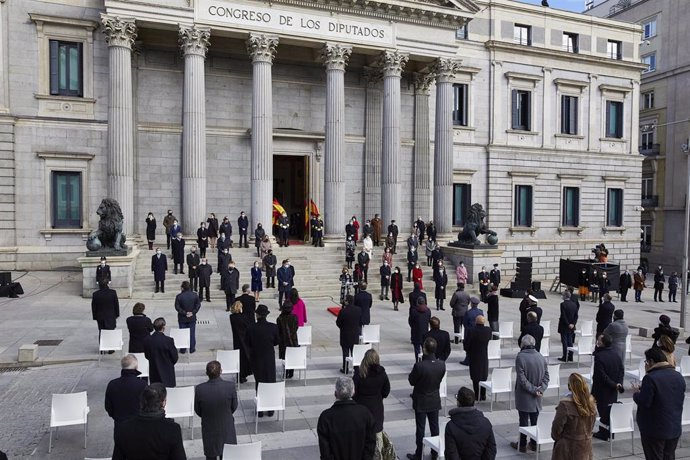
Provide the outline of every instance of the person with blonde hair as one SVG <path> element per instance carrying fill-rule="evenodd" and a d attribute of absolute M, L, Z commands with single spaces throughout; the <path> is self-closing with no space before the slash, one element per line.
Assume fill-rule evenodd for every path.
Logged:
<path fill-rule="evenodd" d="M 230 311 L 230 319 L 233 341 L 233 349 L 240 350 L 240 373 L 239 377 L 240 383 L 245 383 L 248 375 L 252 374 L 247 343 L 246 338 L 247 330 L 252 323 L 247 316 L 243 312 L 243 305 L 240 300 L 236 300 L 231 306 Z"/>
<path fill-rule="evenodd" d="M 578 460 L 593 459 L 592 444 L 592 430 L 597 416 L 595 401 L 591 395 L 589 388 L 582 375 L 573 372 L 568 378 L 568 385 L 571 395 L 560 401 L 557 407 L 551 431 L 551 436 L 555 442 L 552 454 L 552 460 Z"/>
<path fill-rule="evenodd" d="M 674 367 L 676 367 L 676 362 L 674 354 L 675 350 L 675 345 L 672 339 L 667 335 L 662 335 L 656 342 L 656 346 L 663 352 L 667 359 L 667 362 Z"/>
<path fill-rule="evenodd" d="M 358 403 L 368 408 L 374 417 L 375 422 L 374 429 L 376 436 L 376 449 L 374 457 L 375 460 L 381 459 L 381 453 L 383 446 L 383 433 L 384 411 L 383 399 L 388 397 L 390 393 L 390 382 L 384 367 L 380 365 L 380 358 L 378 352 L 373 349 L 366 350 L 366 352 L 359 368 L 353 375 L 354 387 L 355 393 L 353 399 Z"/>

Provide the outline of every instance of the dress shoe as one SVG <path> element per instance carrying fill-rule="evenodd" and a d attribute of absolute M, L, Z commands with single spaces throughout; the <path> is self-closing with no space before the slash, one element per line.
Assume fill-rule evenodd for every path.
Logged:
<path fill-rule="evenodd" d="M 469 366 L 469 363 L 465 360 L 466 361 L 461 361 L 459 364 L 466 366 Z"/>
<path fill-rule="evenodd" d="M 537 451 L 537 447 L 536 444 L 530 442 L 529 444 L 528 442 L 527 448 L 532 451 L 535 452 Z"/>
<path fill-rule="evenodd" d="M 346 372 L 344 368 L 343 368 L 339 369 L 339 371 L 340 373 L 345 374 Z"/>
<path fill-rule="evenodd" d="M 158 293 L 159 292 L 159 288 L 156 288 L 155 291 L 155 293 Z"/>
<path fill-rule="evenodd" d="M 602 432 L 597 432 L 592 434 L 593 437 L 604 441 L 608 441 L 609 439 L 608 435 Z"/>
<path fill-rule="evenodd" d="M 195 350 L 190 350 L 189 353 L 191 354 L 195 353 L 196 350 L 194 349 Z"/>
<path fill-rule="evenodd" d="M 275 413 L 275 411 L 268 411 L 266 414 L 267 417 L 272 417 Z"/>
<path fill-rule="evenodd" d="M 185 274 L 184 271 L 180 271 L 180 274 Z"/>
<path fill-rule="evenodd" d="M 165 290 L 163 289 L 161 289 L 161 293 L 165 293 Z"/>
<path fill-rule="evenodd" d="M 456 337 L 454 340 L 455 345 L 456 344 L 459 344 L 459 338 Z"/>
<path fill-rule="evenodd" d="M 240 378 L 239 383 L 240 381 L 240 384 L 246 383 L 247 381 L 247 379 L 245 378 Z"/>
<path fill-rule="evenodd" d="M 511 442 L 510 445 L 513 449 L 517 450 L 522 453 L 526 453 L 526 447 L 524 446 L 520 447 L 518 443 L 519 442 Z"/>
<path fill-rule="evenodd" d="M 174 269 L 173 273 L 176 275 L 177 273 L 177 269 Z"/>
<path fill-rule="evenodd" d="M 258 412 L 258 416 L 259 418 L 263 418 L 264 415 L 263 412 L 259 411 L 261 412 Z"/>
<path fill-rule="evenodd" d="M 113 354 L 116 352 L 114 350 L 110 350 L 109 349 L 108 354 Z"/>
<path fill-rule="evenodd" d="M 445 311 L 445 308 L 443 307 L 440 308 L 441 311 Z"/>
<path fill-rule="evenodd" d="M 421 460 L 421 457 L 416 455 L 417 454 L 408 453 L 406 456 L 407 459 L 410 460 Z"/>
<path fill-rule="evenodd" d="M 568 361 L 567 360 L 565 357 L 558 357 L 557 360 L 564 362 Z"/>
<path fill-rule="evenodd" d="M 180 350 L 181 355 L 182 354 L 186 354 L 187 350 L 185 349 L 181 349 L 183 350 Z"/>

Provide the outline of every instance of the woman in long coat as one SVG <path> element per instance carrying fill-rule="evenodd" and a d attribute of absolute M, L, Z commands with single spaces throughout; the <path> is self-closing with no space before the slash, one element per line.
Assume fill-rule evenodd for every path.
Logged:
<path fill-rule="evenodd" d="M 243 307 L 241 301 L 235 301 L 231 308 L 230 321 L 233 339 L 233 349 L 240 350 L 240 383 L 246 382 L 246 377 L 252 374 L 249 357 L 248 349 L 246 339 L 247 330 L 250 324 L 249 318 L 246 317 L 243 313 Z"/>
<path fill-rule="evenodd" d="M 155 241 L 155 233 L 157 225 L 156 220 L 152 212 L 149 212 L 146 221 L 147 226 L 146 229 L 146 233 L 148 244 L 149 250 L 153 250 L 153 245 Z"/>
<path fill-rule="evenodd" d="M 421 267 L 419 263 L 416 263 L 414 268 L 412 270 L 412 280 L 414 284 L 419 284 L 420 287 L 423 291 L 423 273 Z"/>
<path fill-rule="evenodd" d="M 485 317 L 481 315 L 476 318 L 476 326 L 468 330 L 467 336 L 464 341 L 464 348 L 467 356 L 466 360 L 469 364 L 470 375 L 477 401 L 482 401 L 486 399 L 486 389 L 482 388 L 480 393 L 479 382 L 488 380 L 489 359 L 488 361 L 488 344 L 492 337 L 492 332 L 490 328 L 485 326 Z"/>
<path fill-rule="evenodd" d="M 297 323 L 298 327 L 302 327 L 307 321 L 307 317 L 306 306 L 303 300 L 299 297 L 299 293 L 296 288 L 292 288 L 289 297 L 292 304 L 292 312 L 297 318 Z"/>
<path fill-rule="evenodd" d="M 263 289 L 262 288 L 262 276 L 261 263 L 258 261 L 256 261 L 250 271 L 251 281 L 251 290 L 254 294 L 255 300 L 259 302 L 259 297 L 260 293 Z"/>
<path fill-rule="evenodd" d="M 252 371 L 258 388 L 258 383 L 276 383 L 275 348 L 279 343 L 278 326 L 267 321 L 268 309 L 264 304 L 259 304 L 256 309 L 257 322 L 248 327 L 246 337 L 246 342 L 252 367 Z"/>
<path fill-rule="evenodd" d="M 218 232 L 219 228 L 218 220 L 214 213 L 210 213 L 208 218 L 206 222 L 207 222 L 207 231 L 211 249 L 215 249 L 218 236 Z"/>
<path fill-rule="evenodd" d="M 393 267 L 392 260 L 392 254 L 390 248 L 386 247 L 382 255 L 382 263 L 385 261 L 387 261 L 389 266 Z"/>
<path fill-rule="evenodd" d="M 257 251 L 257 257 L 259 257 L 263 258 L 263 255 L 261 253 L 261 244 L 263 241 L 266 235 L 261 223 L 258 223 L 256 228 L 254 232 L 255 239 L 254 243 Z"/>
<path fill-rule="evenodd" d="M 446 287 L 448 283 L 448 277 L 444 267 L 443 267 L 434 273 L 435 290 L 436 308 L 438 310 L 443 310 L 443 302 L 446 297 Z"/>
<path fill-rule="evenodd" d="M 277 319 L 278 332 L 279 338 L 279 359 L 285 359 L 286 349 L 288 347 L 298 347 L 297 331 L 298 327 L 297 318 L 293 313 L 293 306 L 290 301 L 286 301 L 282 308 L 281 312 Z M 294 374 L 294 370 L 286 370 L 285 377 L 288 378 L 292 378 Z"/>
<path fill-rule="evenodd" d="M 552 453 L 552 460 L 593 460 L 592 443 L 592 431 L 596 418 L 596 405 L 587 385 L 582 376 L 576 372 L 569 376 L 568 387 L 572 394 L 569 398 L 564 399 L 559 402 L 551 430 L 551 436 L 555 442 Z"/>
<path fill-rule="evenodd" d="M 128 317 L 126 321 L 130 336 L 128 352 L 131 353 L 144 353 L 144 344 L 154 329 L 151 320 L 144 314 L 145 304 L 138 302 L 133 307 L 133 316 Z"/>
<path fill-rule="evenodd" d="M 394 311 L 398 311 L 398 307 L 399 303 L 404 303 L 403 288 L 403 276 L 398 266 L 396 266 L 391 277 L 391 297 L 394 307 Z"/>
<path fill-rule="evenodd" d="M 353 398 L 357 403 L 366 406 L 374 417 L 375 422 L 374 427 L 374 431 L 377 436 L 377 446 L 382 446 L 382 437 L 384 417 L 384 408 L 383 399 L 388 397 L 390 393 L 390 382 L 384 367 L 380 365 L 380 360 L 379 355 L 375 349 L 367 350 L 357 372 L 354 372 L 353 379 L 355 392 Z M 380 452 L 376 452 L 375 458 L 380 458 Z"/>

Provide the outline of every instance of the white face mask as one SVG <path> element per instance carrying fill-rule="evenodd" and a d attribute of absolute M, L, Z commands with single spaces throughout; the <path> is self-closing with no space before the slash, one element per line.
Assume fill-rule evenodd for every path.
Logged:
<path fill-rule="evenodd" d="M 105 266 L 106 264 L 106 262 L 100 262 L 101 267 L 102 266 Z"/>
<path fill-rule="evenodd" d="M 155 252 L 157 253 L 155 254 L 160 255 L 161 253 L 161 251 L 159 250 Z"/>
<path fill-rule="evenodd" d="M 203 259 L 200 263 L 201 265 L 205 265 L 206 263 L 205 259 L 204 261 Z"/>

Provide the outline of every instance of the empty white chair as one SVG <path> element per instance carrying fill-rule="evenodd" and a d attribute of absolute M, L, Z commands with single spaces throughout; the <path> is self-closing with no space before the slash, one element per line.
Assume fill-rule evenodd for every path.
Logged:
<path fill-rule="evenodd" d="M 190 421 L 191 437 L 193 440 L 194 432 L 194 403 L 195 389 L 192 385 L 185 387 L 166 388 L 167 392 L 167 396 L 165 410 L 165 417 L 172 419 L 182 417 L 189 417 Z"/>
<path fill-rule="evenodd" d="M 445 423 L 439 423 L 439 436 L 429 436 L 423 438 L 422 451 L 422 459 L 424 456 L 424 447 L 429 447 L 432 451 L 437 452 L 439 460 L 445 458 Z"/>
<path fill-rule="evenodd" d="M 538 459 L 541 445 L 546 444 L 554 443 L 554 441 L 551 437 L 551 429 L 555 416 L 555 412 L 541 412 L 539 415 L 536 426 L 523 427 L 519 427 L 519 433 L 525 435 L 530 439 L 532 439 L 536 442 L 537 446 L 536 458 Z"/>
<path fill-rule="evenodd" d="M 121 354 L 124 343 L 123 340 L 123 334 L 122 329 L 106 330 L 105 329 L 100 331 L 99 352 L 99 356 L 98 360 L 100 364 L 101 356 L 102 356 L 101 352 L 114 351 L 120 351 Z"/>
<path fill-rule="evenodd" d="M 550 338 L 551 334 L 551 322 L 552 321 L 549 320 L 545 321 L 541 321 L 540 324 L 543 327 L 544 331 L 543 338 Z"/>
<path fill-rule="evenodd" d="M 496 341 L 492 340 L 493 341 L 489 341 L 487 350 L 488 356 L 489 361 L 497 359 L 500 367 L 501 353 L 501 345 L 500 341 Z"/>
<path fill-rule="evenodd" d="M 447 372 L 446 372 L 440 384 L 439 391 L 440 398 L 442 399 L 443 403 L 443 411 L 444 415 L 446 413 L 447 393 Z"/>
<path fill-rule="evenodd" d="M 633 370 L 627 370 L 625 371 L 626 375 L 628 375 L 639 381 L 641 381 L 646 374 L 645 367 L 645 360 L 640 360 L 638 368 Z"/>
<path fill-rule="evenodd" d="M 223 453 L 223 458 L 230 459 L 255 460 L 262 460 L 262 445 L 261 441 L 256 441 L 258 442 L 243 444 L 224 444 Z"/>
<path fill-rule="evenodd" d="M 548 362 L 550 354 L 550 344 L 548 340 L 549 339 L 543 338 L 540 347 L 540 354 L 546 358 L 548 364 Z"/>
<path fill-rule="evenodd" d="M 591 386 L 593 382 L 593 373 L 594 363 L 592 359 L 592 361 L 589 373 L 583 373 L 581 374 L 584 380 Z"/>
<path fill-rule="evenodd" d="M 499 338 L 501 343 L 505 339 L 513 340 L 514 330 L 514 324 L 511 320 L 506 322 L 499 322 L 499 332 L 493 332 L 492 335 Z"/>
<path fill-rule="evenodd" d="M 548 383 L 547 389 L 557 389 L 559 400 L 560 398 L 560 363 L 555 365 L 548 365 L 549 381 L 549 385 Z"/>
<path fill-rule="evenodd" d="M 595 426 L 600 426 L 608 429 L 611 434 L 631 433 L 631 445 L 633 455 L 634 453 L 634 420 L 633 415 L 634 403 L 626 403 L 620 404 L 616 403 L 611 405 L 610 422 L 608 426 L 601 423 L 600 419 L 597 418 Z M 612 448 L 613 436 L 609 436 L 610 450 L 610 456 L 613 457 Z"/>
<path fill-rule="evenodd" d="M 367 350 L 371 349 L 371 344 L 356 344 L 353 348 L 352 355 L 346 358 L 346 375 L 349 371 L 348 364 L 350 364 L 353 368 L 360 365 L 363 358 Z"/>
<path fill-rule="evenodd" d="M 495 395 L 501 393 L 509 393 L 509 410 L 512 406 L 512 368 L 494 368 L 489 381 L 483 381 L 479 382 L 480 387 L 485 387 L 491 396 L 491 412 L 493 409 L 493 403 L 495 399 Z"/>
<path fill-rule="evenodd" d="M 235 374 L 237 382 L 239 382 L 240 364 L 240 350 L 238 349 L 236 350 L 217 350 L 216 355 L 216 360 L 221 364 L 222 374 Z"/>
<path fill-rule="evenodd" d="M 464 336 L 464 328 L 462 324 L 461 324 L 459 328 L 459 332 L 453 334 L 455 339 L 463 340 Z"/>
<path fill-rule="evenodd" d="M 255 433 L 258 433 L 258 412 L 271 411 L 283 411 L 283 419 L 282 430 L 284 433 L 285 419 L 285 381 L 280 382 L 270 383 L 259 382 L 255 399 L 255 405 L 256 409 L 255 416 Z"/>
<path fill-rule="evenodd" d="M 283 378 L 285 378 L 287 370 L 296 370 L 300 371 L 304 371 L 304 384 L 306 387 L 307 381 L 306 373 L 307 369 L 307 351 L 306 347 L 286 347 L 285 354 L 285 359 L 283 360 L 284 370 Z"/>
<path fill-rule="evenodd" d="M 580 321 L 580 328 L 575 331 L 576 335 L 579 335 L 583 337 L 592 337 L 594 334 L 594 322 L 591 320 Z"/>
<path fill-rule="evenodd" d="M 690 425 L 690 396 L 686 396 L 684 400 L 682 416 L 681 423 L 682 426 L 685 426 Z M 682 447 L 682 433 L 679 439 L 680 444 Z"/>
<path fill-rule="evenodd" d="M 312 335 L 312 325 L 306 325 L 298 328 L 297 333 L 298 344 L 303 347 L 307 347 L 308 351 L 308 356 L 311 357 Z"/>
<path fill-rule="evenodd" d="M 631 345 L 632 340 L 632 336 L 629 334 L 626 335 L 625 350 L 625 355 L 629 355 L 630 365 L 632 365 L 632 343 Z"/>
<path fill-rule="evenodd" d="M 149 378 L 149 362 L 144 353 L 131 353 L 136 357 L 138 362 L 137 369 L 140 373 L 138 376 L 140 378 Z"/>
<path fill-rule="evenodd" d="M 584 355 L 585 356 L 591 356 L 594 350 L 593 343 L 593 337 L 590 335 L 584 335 L 578 340 L 578 344 L 567 348 L 568 352 L 576 354 L 578 362 L 578 368 L 580 363 L 580 357 Z"/>
<path fill-rule="evenodd" d="M 682 376 L 685 377 L 690 377 L 690 356 L 684 356 L 681 358 L 680 367 L 680 371 Z"/>
<path fill-rule="evenodd" d="M 365 325 L 362 327 L 362 331 L 361 342 L 364 344 L 375 344 L 380 345 L 380 325 Z"/>
<path fill-rule="evenodd" d="M 66 394 L 52 394 L 49 443 L 49 454 L 52 450 L 52 442 L 53 428 L 55 428 L 57 440 L 57 431 L 59 427 L 74 425 L 84 425 L 84 449 L 86 449 L 86 442 L 88 422 L 88 414 L 90 409 L 87 403 L 87 392 L 83 392 Z"/>
<path fill-rule="evenodd" d="M 178 349 L 185 349 L 189 352 L 190 344 L 190 329 L 188 328 L 179 329 L 171 328 L 169 331 L 169 335 L 174 341 L 175 347 Z M 189 358 L 190 353 L 187 354 L 187 360 L 189 364 L 190 356 Z"/>

